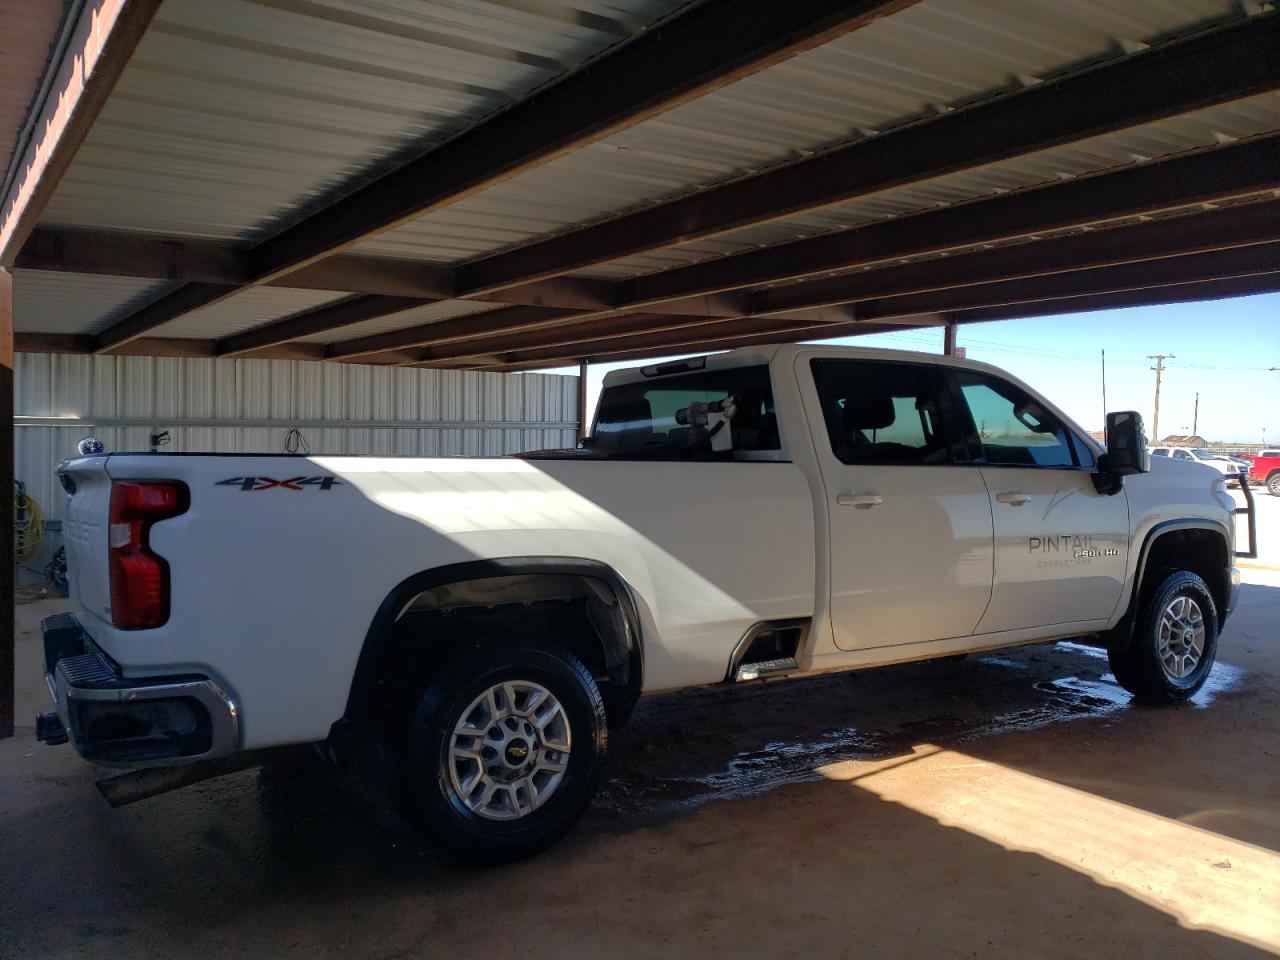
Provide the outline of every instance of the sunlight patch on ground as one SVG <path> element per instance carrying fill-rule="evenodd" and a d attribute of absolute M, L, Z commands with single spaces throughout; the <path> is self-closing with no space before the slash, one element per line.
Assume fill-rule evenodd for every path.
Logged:
<path fill-rule="evenodd" d="M 883 799 L 929 817 L 944 826 L 957 828 L 1012 850 L 1036 854 L 1087 876 L 1178 919 L 1184 927 L 1208 930 L 1280 954 L 1280 856 L 1276 852 L 942 747 L 926 744 L 913 748 L 913 756 L 876 763 L 845 761 L 816 768 L 828 780 L 849 782 Z"/>

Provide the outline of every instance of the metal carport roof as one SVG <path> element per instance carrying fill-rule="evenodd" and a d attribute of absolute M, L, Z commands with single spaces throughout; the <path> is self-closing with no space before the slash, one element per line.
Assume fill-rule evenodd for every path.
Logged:
<path fill-rule="evenodd" d="M 0 129 L 7 144 L 0 209 L 0 460 L 0 476 L 12 477 L 12 350 L 192 357 L 247 356 L 504 370 L 981 320 L 1232 296 L 1280 289 L 1280 14 L 1272 3 L 1224 0 L 803 0 L 65 0 L 61 17 L 2 9 Z M 0 644 L 0 736 L 12 733 L 12 644 Z"/>
<path fill-rule="evenodd" d="M 1117 305 L 1280 289 L 1280 16 L 1271 4 L 1202 0 L 1140 0 L 1107 6 L 1081 0 L 895 0 L 778 4 L 772 0 L 560 0 L 556 2 L 453 0 L 88 0 L 71 8 L 83 25 L 58 63 L 3 209 L 2 262 L 14 268 L 15 345 L 20 350 L 194 356 L 252 356 L 501 369 L 860 332 Z M 57 74 L 78 51 L 85 76 Z"/>

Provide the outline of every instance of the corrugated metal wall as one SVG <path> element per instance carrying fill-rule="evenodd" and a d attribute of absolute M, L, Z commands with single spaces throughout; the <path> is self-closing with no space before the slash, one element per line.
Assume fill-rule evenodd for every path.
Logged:
<path fill-rule="evenodd" d="M 17 354 L 15 375 L 16 473 L 52 520 L 61 518 L 64 497 L 53 473 L 59 461 L 76 453 L 76 444 L 87 435 L 99 437 L 109 451 L 147 450 L 153 430 L 170 430 L 169 452 L 282 452 L 290 429 L 298 428 L 314 454 L 368 454 L 410 456 L 496 455 L 576 445 L 577 401 L 576 378 L 533 374 L 518 375 L 275 360 L 232 360 Z M 68 418 L 65 425 L 54 425 L 46 418 Z"/>

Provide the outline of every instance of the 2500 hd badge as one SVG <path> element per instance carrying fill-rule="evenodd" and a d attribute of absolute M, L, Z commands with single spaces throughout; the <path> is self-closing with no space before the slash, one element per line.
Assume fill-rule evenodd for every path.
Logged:
<path fill-rule="evenodd" d="M 1064 553 L 1076 560 L 1086 560 L 1094 558 L 1119 556 L 1119 549 L 1105 545 L 1106 538 L 1091 534 L 1078 535 L 1033 536 L 1028 539 L 1029 553 Z"/>

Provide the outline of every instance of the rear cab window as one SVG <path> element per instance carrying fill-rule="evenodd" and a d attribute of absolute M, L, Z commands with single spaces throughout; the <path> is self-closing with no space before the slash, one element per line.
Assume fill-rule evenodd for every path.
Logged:
<path fill-rule="evenodd" d="M 609 386 L 603 391 L 593 432 L 592 449 L 595 456 L 612 459 L 686 460 L 691 459 L 780 460 L 782 447 L 768 365 L 704 370 Z"/>

